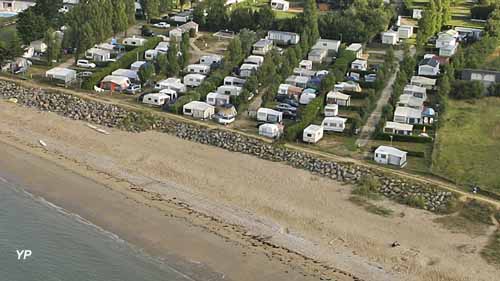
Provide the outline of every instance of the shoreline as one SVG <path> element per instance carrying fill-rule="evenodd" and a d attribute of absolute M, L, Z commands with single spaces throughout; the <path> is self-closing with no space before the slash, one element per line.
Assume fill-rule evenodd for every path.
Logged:
<path fill-rule="evenodd" d="M 96 200 L 89 199 L 90 194 L 84 189 L 82 196 L 74 194 L 60 186 L 43 190 L 56 197 L 65 197 L 68 205 L 83 204 L 87 212 L 115 228 L 120 228 L 133 237 L 124 239 L 135 245 L 148 244 L 152 251 L 162 248 L 194 261 L 201 262 L 235 280 L 315 280 L 333 276 L 339 280 L 370 280 L 431 280 L 435 276 L 463 276 L 448 280 L 469 280 L 471 275 L 464 270 L 454 271 L 455 264 L 465 264 L 482 269 L 480 280 L 489 280 L 499 272 L 478 259 L 478 252 L 465 254 L 458 251 L 455 245 L 468 244 L 485 244 L 484 236 L 472 239 L 462 234 L 453 234 L 431 222 L 437 215 L 384 201 L 379 203 L 402 215 L 385 218 L 371 214 L 349 202 L 350 187 L 290 166 L 183 140 L 158 132 L 130 133 L 109 128 L 110 136 L 92 132 L 82 121 L 75 121 L 47 112 L 41 112 L 0 101 L 0 117 L 5 121 L 0 124 L 0 139 L 27 151 L 91 179 L 104 183 L 106 188 L 100 187 L 96 196 L 105 191 L 108 195 L 97 199 L 106 200 L 116 199 L 124 210 L 108 205 L 96 210 Z M 165 218 L 179 222 L 180 227 L 196 234 L 196 239 L 186 240 L 183 232 L 174 237 L 164 237 L 154 233 L 163 230 Z M 132 218 L 139 216 L 137 223 L 111 224 L 119 215 Z M 392 250 L 388 244 L 397 239 L 404 246 Z M 37 143 L 41 138 L 49 145 L 43 148 Z M 149 228 L 139 235 L 136 229 L 143 229 L 143 223 Z M 75 202 L 74 198 L 85 199 L 89 206 L 81 202 Z M 456 261 L 448 260 L 448 256 L 458 256 Z M 107 225 L 90 220 L 101 227 Z M 118 234 L 113 228 L 102 227 Z M 152 217 L 149 212 L 161 215 Z M 149 211 L 141 214 L 143 208 Z"/>

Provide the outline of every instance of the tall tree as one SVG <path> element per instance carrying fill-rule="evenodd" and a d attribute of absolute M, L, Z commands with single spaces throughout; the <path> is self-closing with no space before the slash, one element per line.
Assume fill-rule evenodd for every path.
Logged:
<path fill-rule="evenodd" d="M 206 24 L 210 30 L 215 31 L 224 28 L 226 24 L 227 20 L 227 13 L 225 4 L 225 0 L 207 0 L 206 13 L 207 13 L 206 20 Z"/>
<path fill-rule="evenodd" d="M 167 62 L 168 60 L 166 72 L 170 76 L 178 76 L 178 75 L 180 71 L 180 67 L 178 59 L 178 55 L 179 51 L 178 50 L 177 43 L 175 40 L 171 40 L 169 48 L 167 52 Z"/>
<path fill-rule="evenodd" d="M 13 33 L 11 38 L 8 42 L 7 46 L 8 52 L 8 57 L 12 59 L 22 56 L 24 52 L 21 45 L 21 41 L 17 34 L 18 33 Z"/>
<path fill-rule="evenodd" d="M 46 52 L 47 58 L 47 62 L 49 66 L 53 64 L 53 61 L 58 59 L 60 55 L 61 49 L 61 41 L 55 32 L 52 28 L 49 28 L 46 32 L 45 34 L 44 41 L 47 46 L 47 50 Z"/>
<path fill-rule="evenodd" d="M 135 4 L 135 0 L 125 0 L 126 11 L 127 17 L 127 25 L 130 26 L 134 24 L 135 24 L 135 17 L 136 11 Z"/>
<path fill-rule="evenodd" d="M 239 64 L 243 58 L 242 45 L 240 40 L 238 36 L 236 36 L 229 44 L 227 49 L 229 62 L 234 65 Z"/>
<path fill-rule="evenodd" d="M 317 5 L 315 0 L 305 0 L 305 4 L 304 8 L 303 17 L 304 26 L 305 30 L 309 33 L 309 37 L 312 42 L 315 42 L 320 37 L 319 33 L 318 22 L 318 16 Z"/>
<path fill-rule="evenodd" d="M 49 26 L 47 20 L 43 16 L 36 13 L 35 12 L 33 7 L 27 9 L 18 15 L 18 19 L 16 25 L 17 31 L 23 42 L 23 43 L 28 44 L 31 42 L 42 38 L 43 35 Z"/>
<path fill-rule="evenodd" d="M 122 32 L 126 30 L 128 26 L 128 20 L 126 4 L 121 0 L 113 0 L 112 3 L 114 7 L 113 11 L 112 22 L 112 26 L 113 32 L 115 35 L 120 32 Z"/>
<path fill-rule="evenodd" d="M 261 30 L 267 30 L 271 29 L 272 26 L 275 19 L 275 15 L 274 12 L 269 5 L 265 5 L 258 11 L 256 16 L 258 25 Z M 317 28 L 317 23 L 316 26 Z"/>
<path fill-rule="evenodd" d="M 183 70 L 189 64 L 190 56 L 189 47 L 190 49 L 190 37 L 188 32 L 184 32 L 186 33 L 183 33 L 181 42 L 180 46 L 180 50 L 182 55 L 182 62 L 181 66 Z"/>
<path fill-rule="evenodd" d="M 153 18 L 158 16 L 159 15 L 160 5 L 160 1 L 158 0 L 140 0 L 140 3 L 143 11 L 148 22 Z"/>

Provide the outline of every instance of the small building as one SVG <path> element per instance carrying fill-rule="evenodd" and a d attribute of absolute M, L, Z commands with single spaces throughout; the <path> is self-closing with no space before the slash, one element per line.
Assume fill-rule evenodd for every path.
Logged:
<path fill-rule="evenodd" d="M 172 90 L 178 93 L 185 93 L 187 90 L 187 86 L 182 83 L 180 78 L 171 77 L 157 82 L 155 85 L 155 89 L 160 90 L 167 89 Z"/>
<path fill-rule="evenodd" d="M 253 55 L 249 55 L 244 61 L 245 64 L 253 64 L 259 66 L 261 66 L 262 65 L 264 61 L 264 57 L 263 56 Z"/>
<path fill-rule="evenodd" d="M 334 54 L 338 53 L 341 43 L 342 42 L 338 40 L 322 39 L 321 38 L 312 46 L 311 50 L 318 49 L 323 49 L 327 50 L 328 53 L 333 55 Z"/>
<path fill-rule="evenodd" d="M 312 70 L 313 66 L 313 62 L 309 60 L 301 60 L 299 64 L 299 68 L 307 70 Z"/>
<path fill-rule="evenodd" d="M 114 47 L 116 46 L 115 45 L 108 43 L 102 43 L 95 46 L 95 48 L 96 48 L 108 51 L 111 53 L 116 53 L 118 49 Z"/>
<path fill-rule="evenodd" d="M 288 84 L 280 84 L 278 88 L 278 95 L 298 96 L 302 93 L 303 88 L 298 87 Z"/>
<path fill-rule="evenodd" d="M 151 94 L 146 94 L 143 98 L 142 102 L 145 104 L 156 106 L 162 106 L 170 100 L 170 96 L 167 95 L 163 93 L 149 93 Z"/>
<path fill-rule="evenodd" d="M 407 25 L 400 25 L 398 29 L 398 34 L 399 38 L 404 39 L 408 39 L 412 37 L 413 33 L 413 26 Z"/>
<path fill-rule="evenodd" d="M 410 94 L 402 94 L 401 96 L 400 94 L 397 104 L 397 106 L 402 107 L 408 107 L 420 110 L 423 110 L 424 106 L 424 99 L 416 97 Z"/>
<path fill-rule="evenodd" d="M 242 87 L 236 86 L 226 85 L 222 85 L 217 88 L 217 93 L 226 95 L 235 96 L 239 96 L 243 89 Z"/>
<path fill-rule="evenodd" d="M 201 74 L 188 74 L 184 76 L 183 80 L 183 84 L 189 87 L 199 87 L 206 77 L 205 75 Z"/>
<path fill-rule="evenodd" d="M 422 18 L 423 10 L 421 9 L 413 9 L 412 12 L 412 17 L 413 19 L 417 19 L 417 20 Z"/>
<path fill-rule="evenodd" d="M 222 62 L 223 57 L 222 56 L 213 54 L 214 55 L 204 55 L 200 57 L 200 64 L 211 66 L 216 65 L 220 65 Z"/>
<path fill-rule="evenodd" d="M 177 40 L 178 42 L 182 39 L 182 35 L 185 33 L 190 33 L 192 29 L 195 34 L 198 33 L 199 27 L 199 25 L 193 21 L 188 21 L 180 26 L 169 31 L 169 38 Z"/>
<path fill-rule="evenodd" d="M 110 74 L 114 76 L 118 76 L 127 77 L 130 81 L 139 82 L 140 82 L 140 79 L 137 71 L 132 70 L 128 69 L 117 69 Z"/>
<path fill-rule="evenodd" d="M 196 119 L 211 119 L 212 117 L 215 113 L 215 107 L 204 102 L 198 101 L 191 101 L 183 106 L 183 114 L 187 116 L 190 116 Z"/>
<path fill-rule="evenodd" d="M 159 52 L 157 50 L 151 49 L 150 50 L 146 50 L 144 56 L 144 57 L 147 61 L 151 61 L 156 59 L 158 55 Z"/>
<path fill-rule="evenodd" d="M 257 110 L 257 121 L 261 122 L 276 123 L 281 123 L 283 119 L 283 114 L 282 112 L 267 108 L 262 108 L 262 107 Z"/>
<path fill-rule="evenodd" d="M 403 90 L 403 94 L 411 95 L 417 98 L 423 99 L 424 101 L 427 99 L 427 95 L 426 93 L 427 89 L 423 87 L 421 87 L 414 85 L 409 84 L 405 86 Z"/>
<path fill-rule="evenodd" d="M 355 70 L 366 71 L 368 67 L 368 62 L 365 60 L 359 59 L 355 59 L 351 64 L 351 69 Z"/>
<path fill-rule="evenodd" d="M 300 96 L 299 103 L 299 104 L 306 105 L 316 98 L 316 90 L 311 88 L 307 88 L 309 89 L 305 89 Z"/>
<path fill-rule="evenodd" d="M 133 63 L 132 63 L 130 67 L 131 70 L 135 71 L 139 71 L 142 66 L 148 62 L 144 61 L 137 61 Z"/>
<path fill-rule="evenodd" d="M 177 100 L 178 96 L 178 93 L 176 91 L 169 89 L 163 89 L 158 92 L 167 95 L 169 98 L 169 102 Z"/>
<path fill-rule="evenodd" d="M 273 10 L 284 11 L 288 11 L 289 7 L 289 2 L 284 0 L 271 0 L 271 1 L 270 5 Z"/>
<path fill-rule="evenodd" d="M 129 85 L 131 85 L 129 78 L 121 76 L 118 76 L 108 75 L 101 80 L 100 87 L 101 89 L 108 90 L 112 92 L 121 92 L 128 88 Z"/>
<path fill-rule="evenodd" d="M 111 55 L 110 51 L 102 49 L 97 48 L 93 47 L 95 48 L 88 49 L 85 53 L 85 58 L 88 59 L 93 60 L 97 62 L 105 62 L 110 60 L 111 56 Z"/>
<path fill-rule="evenodd" d="M 454 45 L 444 46 L 440 48 L 439 49 L 439 56 L 444 57 L 449 57 L 454 56 L 458 49 L 458 42 Z"/>
<path fill-rule="evenodd" d="M 67 84 L 70 83 L 75 80 L 77 76 L 77 72 L 74 70 L 66 68 L 55 67 L 47 71 L 46 70 L 45 76 L 46 78 Z"/>
<path fill-rule="evenodd" d="M 440 48 L 449 46 L 453 46 L 457 44 L 457 40 L 459 36 L 458 32 L 454 30 L 453 31 L 452 29 L 441 32 L 438 33 L 438 37 L 436 40 L 435 47 L 439 49 Z"/>
<path fill-rule="evenodd" d="M 230 103 L 230 96 L 228 95 L 222 94 L 215 92 L 211 92 L 207 94 L 206 99 L 206 103 L 207 103 L 214 106 L 223 106 Z"/>
<path fill-rule="evenodd" d="M 230 76 L 228 76 L 224 78 L 224 80 L 223 84 L 227 86 L 236 86 L 243 87 L 246 81 L 246 80 L 241 78 Z"/>
<path fill-rule="evenodd" d="M 256 72 L 259 66 L 255 64 L 249 64 L 245 63 L 241 65 L 239 69 L 239 76 L 244 78 L 248 78 L 249 77 L 254 73 Z"/>
<path fill-rule="evenodd" d="M 363 45 L 360 43 L 352 43 L 344 50 L 349 51 L 350 51 L 355 53 L 355 57 L 358 59 L 361 59 L 363 56 Z"/>
<path fill-rule="evenodd" d="M 316 71 L 300 68 L 296 67 L 298 68 L 294 68 L 293 73 L 293 75 L 298 76 L 302 76 L 311 78 L 315 76 L 316 75 Z"/>
<path fill-rule="evenodd" d="M 292 75 L 285 80 L 286 83 L 294 86 L 302 88 L 306 88 L 307 86 L 308 81 L 309 83 L 310 78 L 305 76 L 298 76 Z"/>
<path fill-rule="evenodd" d="M 412 135 L 413 129 L 413 125 L 400 123 L 395 122 L 387 121 L 383 129 L 383 132 L 389 134 L 408 135 Z"/>
<path fill-rule="evenodd" d="M 176 14 L 171 17 L 172 21 L 176 22 L 177 23 L 186 23 L 194 18 L 192 12 L 188 11 L 184 11 Z"/>
<path fill-rule="evenodd" d="M 431 58 L 427 57 L 429 58 L 425 58 L 419 63 L 418 70 L 418 75 L 427 76 L 435 76 L 439 75 L 440 71 L 439 66 L 440 68 L 440 64 L 438 60 L 434 58 Z"/>
<path fill-rule="evenodd" d="M 278 139 L 281 134 L 280 126 L 279 124 L 275 124 L 265 123 L 259 126 L 259 135 L 266 137 L 276 139 L 277 137 Z"/>
<path fill-rule="evenodd" d="M 436 85 L 436 79 L 429 78 L 422 76 L 412 76 L 411 81 L 410 79 L 410 84 L 428 89 L 433 89 Z"/>
<path fill-rule="evenodd" d="M 273 41 L 268 39 L 260 39 L 260 40 L 256 42 L 253 46 L 252 53 L 256 55 L 264 55 L 268 53 L 273 47 Z"/>
<path fill-rule="evenodd" d="M 316 143 L 323 138 L 323 128 L 322 126 L 311 124 L 313 125 L 310 125 L 303 130 L 303 141 L 309 143 Z"/>
<path fill-rule="evenodd" d="M 337 91 L 342 91 L 357 92 L 361 92 L 362 90 L 361 86 L 357 83 L 353 81 L 349 81 L 345 82 L 342 82 L 335 84 L 334 89 Z"/>
<path fill-rule="evenodd" d="M 483 70 L 477 69 L 463 69 L 461 73 L 461 78 L 462 80 L 473 81 L 479 81 L 483 83 L 485 87 L 487 87 L 495 83 L 500 83 L 500 71 Z"/>
<path fill-rule="evenodd" d="M 458 26 L 453 29 L 458 32 L 459 36 L 463 38 L 469 38 L 473 40 L 480 40 L 482 36 L 483 30 L 481 29 L 466 27 L 458 27 Z"/>
<path fill-rule="evenodd" d="M 203 64 L 191 64 L 187 66 L 186 71 L 189 73 L 193 73 L 202 74 L 206 75 L 210 73 L 211 68 L 209 65 Z"/>
<path fill-rule="evenodd" d="M 37 41 L 32 41 L 29 46 L 29 48 L 33 48 L 34 52 L 39 53 L 45 53 L 47 51 L 47 47 L 46 43 L 45 43 L 41 40 L 35 40 Z"/>
<path fill-rule="evenodd" d="M 216 122 L 220 124 L 227 125 L 235 121 L 237 115 L 237 111 L 235 107 L 231 104 L 225 104 L 225 105 L 217 107 L 216 108 L 216 113 L 213 117 L 213 118 Z"/>
<path fill-rule="evenodd" d="M 392 30 L 388 30 L 390 31 L 382 32 L 381 35 L 382 44 L 395 45 L 397 44 L 399 40 L 399 36 L 398 32 Z"/>
<path fill-rule="evenodd" d="M 143 46 L 146 42 L 147 40 L 143 38 L 137 37 L 133 36 L 135 37 L 130 37 L 123 39 L 122 44 L 126 46 L 134 46 L 132 47 Z"/>
<path fill-rule="evenodd" d="M 374 155 L 374 161 L 380 164 L 390 165 L 394 165 L 400 167 L 400 168 L 404 167 L 407 163 L 407 152 L 388 146 L 380 146 L 375 150 Z"/>
<path fill-rule="evenodd" d="M 395 122 L 409 124 L 421 124 L 423 123 L 422 116 L 422 112 L 421 110 L 408 107 L 396 107 L 394 114 L 393 121 Z"/>
<path fill-rule="evenodd" d="M 350 106 L 350 95 L 344 94 L 338 91 L 331 91 L 327 93 L 326 102 L 328 104 L 336 104 L 340 106 L 346 106 L 346 107 Z"/>
<path fill-rule="evenodd" d="M 326 104 L 324 108 L 324 116 L 327 117 L 334 117 L 338 115 L 338 108 L 339 110 L 338 104 Z"/>
<path fill-rule="evenodd" d="M 325 117 L 322 122 L 322 126 L 324 130 L 325 131 L 342 132 L 345 130 L 346 126 L 347 119 L 346 118 L 336 117 Z"/>
<path fill-rule="evenodd" d="M 326 57 L 327 57 L 328 51 L 327 49 L 312 49 L 309 53 L 307 58 L 308 60 L 314 62 L 312 63 L 322 64 Z"/>
<path fill-rule="evenodd" d="M 271 40 L 277 45 L 287 46 L 290 45 L 295 45 L 299 43 L 300 39 L 300 35 L 296 33 L 283 31 L 269 30 L 271 31 L 268 31 L 267 39 Z"/>

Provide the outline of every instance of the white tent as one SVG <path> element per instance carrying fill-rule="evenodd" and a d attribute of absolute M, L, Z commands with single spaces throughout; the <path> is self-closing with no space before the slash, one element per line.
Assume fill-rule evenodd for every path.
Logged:
<path fill-rule="evenodd" d="M 51 69 L 46 72 L 45 76 L 50 79 L 57 80 L 64 82 L 65 84 L 70 82 L 76 79 L 76 74 L 78 73 L 74 70 L 66 68 L 61 68 L 57 67 Z"/>

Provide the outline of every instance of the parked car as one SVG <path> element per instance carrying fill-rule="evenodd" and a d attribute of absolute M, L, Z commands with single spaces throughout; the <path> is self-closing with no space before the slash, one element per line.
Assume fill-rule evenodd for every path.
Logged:
<path fill-rule="evenodd" d="M 141 34 L 142 36 L 151 37 L 155 36 L 155 33 L 151 30 L 146 27 L 143 26 L 141 32 Z"/>
<path fill-rule="evenodd" d="M 165 22 L 159 22 L 152 25 L 155 26 L 153 27 L 165 29 L 170 27 L 170 24 L 169 24 Z"/>
<path fill-rule="evenodd" d="M 296 112 L 288 111 L 283 111 L 283 118 L 286 119 L 293 120 L 297 120 L 297 116 L 298 116 Z"/>
<path fill-rule="evenodd" d="M 95 68 L 96 66 L 96 64 L 92 63 L 87 60 L 85 60 L 81 59 L 83 60 L 78 60 L 76 65 L 79 67 L 86 68 Z"/>
<path fill-rule="evenodd" d="M 93 73 L 89 71 L 82 71 L 84 72 L 79 72 L 77 75 L 77 77 L 82 78 L 84 78 L 92 76 Z"/>
<path fill-rule="evenodd" d="M 279 103 L 279 104 L 275 106 L 275 109 L 282 112 L 288 111 L 295 112 L 297 111 L 297 107 L 292 106 L 286 103 Z"/>
<path fill-rule="evenodd" d="M 131 84 L 130 86 L 125 89 L 125 93 L 130 94 L 136 94 L 141 92 L 142 90 L 142 88 L 140 84 Z"/>
<path fill-rule="evenodd" d="M 298 107 L 299 105 L 299 104 L 295 99 L 288 97 L 290 96 L 284 95 L 277 95 L 276 98 L 277 101 L 281 103 L 284 103 L 290 105 L 294 107 Z"/>

